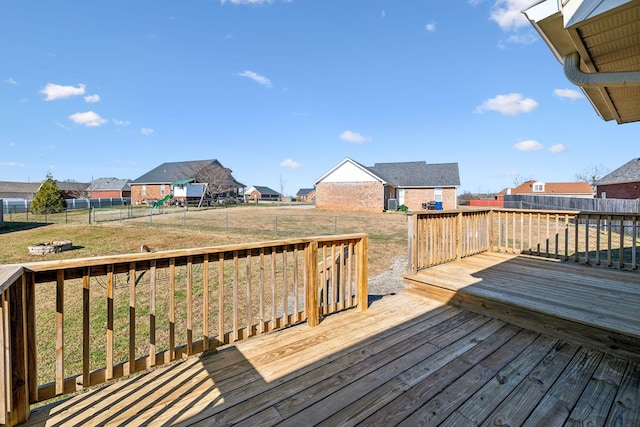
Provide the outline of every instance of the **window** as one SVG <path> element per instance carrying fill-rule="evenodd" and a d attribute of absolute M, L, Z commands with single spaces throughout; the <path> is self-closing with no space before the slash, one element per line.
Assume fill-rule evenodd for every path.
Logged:
<path fill-rule="evenodd" d="M 161 184 L 160 191 L 160 193 L 163 197 L 165 194 L 165 184 Z"/>
<path fill-rule="evenodd" d="M 142 185 L 141 191 L 141 195 L 144 196 L 146 196 L 147 192 L 146 185 Z"/>
<path fill-rule="evenodd" d="M 544 183 L 537 182 L 533 184 L 532 187 L 533 192 L 543 192 L 545 191 L 545 187 Z"/>
<path fill-rule="evenodd" d="M 436 202 L 442 202 L 442 188 L 435 188 L 434 191 L 434 198 Z"/>

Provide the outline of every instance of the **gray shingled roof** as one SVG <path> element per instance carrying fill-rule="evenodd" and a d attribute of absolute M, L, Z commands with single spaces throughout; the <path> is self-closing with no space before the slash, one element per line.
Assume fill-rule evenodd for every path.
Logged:
<path fill-rule="evenodd" d="M 118 178 L 99 178 L 92 181 L 86 191 L 102 191 L 111 190 L 126 191 L 130 190 L 129 181 L 131 180 L 125 179 L 116 179 Z"/>
<path fill-rule="evenodd" d="M 372 167 L 367 168 L 371 172 L 393 185 L 400 187 L 442 187 L 459 186 L 460 182 L 458 164 L 454 163 L 428 164 L 422 160 L 417 162 L 377 163 Z"/>
<path fill-rule="evenodd" d="M 299 189 L 296 195 L 298 196 L 302 196 L 307 195 L 313 191 L 314 191 L 314 188 L 302 188 L 300 189 Z"/>
<path fill-rule="evenodd" d="M 14 182 L 0 181 L 0 193 L 31 193 L 36 194 L 41 184 L 40 182 L 28 182 L 30 183 L 22 182 Z"/>
<path fill-rule="evenodd" d="M 602 185 L 623 183 L 636 182 L 640 182 L 640 158 L 635 158 L 608 174 L 599 180 L 597 181 L 597 185 Z"/>
<path fill-rule="evenodd" d="M 215 159 L 209 160 L 184 161 L 180 162 L 167 162 L 162 164 L 134 180 L 129 184 L 169 184 L 187 178 L 192 178 L 200 170 L 209 165 L 217 165 L 222 168 L 225 168 L 219 161 Z M 234 179 L 227 184 L 231 187 L 245 187 Z"/>
<path fill-rule="evenodd" d="M 252 186 L 262 195 L 276 195 L 280 196 L 280 193 L 268 187 L 264 186 Z"/>

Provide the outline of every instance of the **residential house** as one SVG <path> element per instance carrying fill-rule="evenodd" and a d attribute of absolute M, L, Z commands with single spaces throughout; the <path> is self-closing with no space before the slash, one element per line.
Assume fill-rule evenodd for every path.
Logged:
<path fill-rule="evenodd" d="M 131 188 L 128 179 L 108 178 L 99 178 L 92 181 L 87 188 L 88 197 L 96 199 L 101 198 L 127 198 L 131 197 Z"/>
<path fill-rule="evenodd" d="M 605 176 L 597 181 L 597 197 L 602 198 L 631 199 L 640 199 L 640 158 L 635 158 Z"/>
<path fill-rule="evenodd" d="M 0 181 L 0 198 L 7 200 L 11 199 L 18 200 L 33 200 L 43 182 L 14 182 Z M 55 181 L 58 188 L 65 199 L 80 198 L 86 197 L 87 193 L 86 191 L 89 184 L 72 181 Z"/>
<path fill-rule="evenodd" d="M 592 186 L 586 182 L 546 182 L 534 180 L 529 180 L 515 187 L 504 189 L 496 195 L 496 200 L 504 200 L 504 195 L 533 195 L 578 198 L 595 198 L 595 192 Z"/>
<path fill-rule="evenodd" d="M 250 201 L 256 202 L 261 200 L 264 201 L 278 201 L 282 199 L 282 195 L 276 191 L 268 187 L 264 186 L 250 186 L 245 192 L 245 200 Z"/>
<path fill-rule="evenodd" d="M 224 167 L 218 160 L 201 160 L 164 163 L 151 170 L 130 182 L 132 204 L 150 204 L 160 200 L 165 200 L 170 196 L 180 202 L 186 202 L 191 198 L 202 198 L 205 192 L 215 197 L 237 197 L 245 186 L 236 181 L 230 169 Z"/>
<path fill-rule="evenodd" d="M 391 163 L 377 163 L 371 167 L 367 167 L 349 158 L 345 158 L 316 181 L 316 207 L 323 209 L 358 210 L 376 212 L 395 210 L 403 204 L 411 210 L 425 209 L 434 202 L 439 209 L 457 209 L 457 190 L 460 184 L 458 163 L 427 164 L 423 161 Z"/>
<path fill-rule="evenodd" d="M 315 202 L 315 197 L 316 193 L 315 188 L 302 188 L 297 192 L 296 197 L 296 201 L 299 202 Z"/>

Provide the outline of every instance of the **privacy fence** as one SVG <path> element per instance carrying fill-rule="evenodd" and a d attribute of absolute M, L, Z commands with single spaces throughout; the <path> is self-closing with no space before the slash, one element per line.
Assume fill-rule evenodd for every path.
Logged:
<path fill-rule="evenodd" d="M 597 212 L 626 213 L 640 213 L 640 199 L 618 199 L 558 197 L 534 195 L 504 195 L 504 208 L 517 209 L 565 210 L 571 210 Z"/>

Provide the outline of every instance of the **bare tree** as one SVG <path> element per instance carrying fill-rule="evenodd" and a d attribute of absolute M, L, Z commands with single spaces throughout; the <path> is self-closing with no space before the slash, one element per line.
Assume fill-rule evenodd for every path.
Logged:
<path fill-rule="evenodd" d="M 232 175 L 230 169 L 226 168 L 216 161 L 194 161 L 188 163 L 184 172 L 185 178 L 193 178 L 196 182 L 206 184 L 205 189 L 205 196 L 212 199 L 220 195 L 225 195 L 229 193 L 237 195 L 238 189 L 243 186 L 235 180 Z"/>
<path fill-rule="evenodd" d="M 602 164 L 591 164 L 580 173 L 576 173 L 575 177 L 577 181 L 581 181 L 588 182 L 591 186 L 595 188 L 599 180 L 608 173 L 608 169 Z"/>
<path fill-rule="evenodd" d="M 517 187 L 527 182 L 532 180 L 533 179 L 529 177 L 525 177 L 518 175 L 513 178 L 514 187 Z"/>

